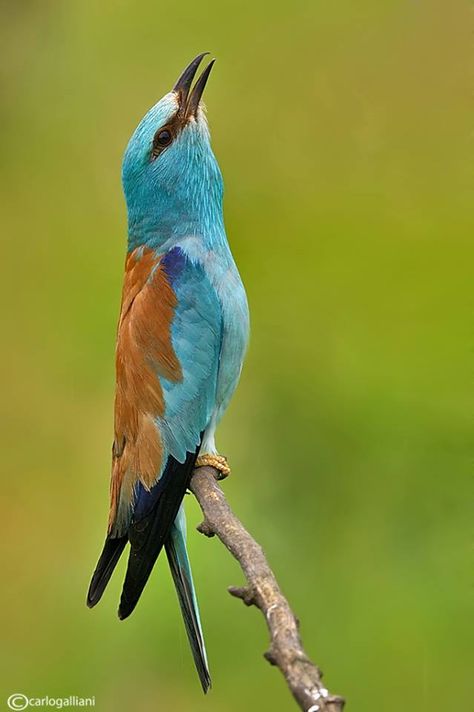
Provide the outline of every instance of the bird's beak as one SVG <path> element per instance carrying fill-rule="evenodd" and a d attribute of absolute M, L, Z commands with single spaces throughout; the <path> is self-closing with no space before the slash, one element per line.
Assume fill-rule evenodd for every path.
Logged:
<path fill-rule="evenodd" d="M 174 91 L 177 95 L 179 105 L 178 114 L 184 121 L 191 117 L 195 117 L 198 109 L 199 103 L 215 60 L 213 60 L 209 63 L 201 74 L 191 90 L 192 83 L 202 59 L 208 54 L 208 51 L 197 56 L 185 69 L 180 76 L 174 87 Z"/>

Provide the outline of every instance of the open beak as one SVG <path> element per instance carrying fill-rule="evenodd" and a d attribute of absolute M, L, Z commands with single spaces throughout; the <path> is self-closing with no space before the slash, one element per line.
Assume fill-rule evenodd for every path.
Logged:
<path fill-rule="evenodd" d="M 205 56 L 210 53 L 206 52 L 199 55 L 188 65 L 179 78 L 174 87 L 174 91 L 177 95 L 179 104 L 179 114 L 182 119 L 185 120 L 191 117 L 195 117 L 198 109 L 199 103 L 215 60 L 213 60 L 209 63 L 201 74 L 191 90 L 191 86 L 199 66 Z"/>

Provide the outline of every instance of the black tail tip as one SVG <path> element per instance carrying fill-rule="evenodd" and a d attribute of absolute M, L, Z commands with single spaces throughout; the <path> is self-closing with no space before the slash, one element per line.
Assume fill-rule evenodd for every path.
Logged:
<path fill-rule="evenodd" d="M 94 581 L 92 581 L 89 588 L 87 595 L 86 602 L 87 608 L 91 609 L 97 605 L 100 600 L 102 596 L 103 590 L 98 589 L 94 584 Z"/>
<path fill-rule="evenodd" d="M 119 619 L 124 620 L 129 617 L 134 610 L 138 601 L 131 602 L 126 600 L 124 600 L 124 596 L 122 595 L 117 613 Z"/>
<path fill-rule="evenodd" d="M 204 694 L 208 693 L 212 686 L 211 678 L 210 677 L 209 673 L 208 673 L 203 677 L 201 677 L 201 683 Z"/>
<path fill-rule="evenodd" d="M 99 601 L 92 599 L 88 594 L 86 601 L 86 606 L 90 609 L 92 609 L 98 602 Z"/>
<path fill-rule="evenodd" d="M 87 608 L 93 608 L 100 600 L 128 540 L 128 536 L 124 536 L 119 538 L 114 538 L 107 536 L 103 549 L 90 583 L 86 601 Z"/>

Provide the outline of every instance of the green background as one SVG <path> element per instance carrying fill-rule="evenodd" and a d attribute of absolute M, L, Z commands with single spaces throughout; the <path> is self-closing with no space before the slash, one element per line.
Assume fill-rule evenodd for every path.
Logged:
<path fill-rule="evenodd" d="M 121 156 L 129 136 L 144 112 L 171 87 L 184 65 L 198 52 L 209 49 L 218 58 L 205 94 L 214 145 L 226 182 L 225 212 L 228 234 L 248 292 L 252 321 L 251 344 L 240 387 L 217 436 L 234 469 L 224 488 L 237 513 L 265 549 L 283 589 L 298 615 L 306 649 L 324 670 L 326 685 L 347 698 L 350 712 L 467 710 L 471 707 L 467 562 L 468 520 L 469 351 L 467 347 L 473 212 L 469 182 L 472 110 L 468 79 L 470 36 L 468 5 L 418 0 L 343 2 L 96 2 L 2 2 L 1 63 L 2 381 L 3 548 L 1 706 L 9 693 L 96 696 L 98 711 L 287 712 L 296 708 L 280 675 L 261 658 L 268 640 L 263 618 L 226 594 L 226 586 L 243 582 L 239 569 L 222 546 L 193 532 L 200 519 L 197 504 L 188 496 L 190 543 L 215 687 L 206 698 L 200 692 L 165 562 L 160 560 L 136 613 L 123 624 L 116 617 L 123 561 L 100 607 L 88 612 L 83 600 L 105 531 L 112 432 L 114 342 L 124 260 L 126 219 L 120 181 Z"/>

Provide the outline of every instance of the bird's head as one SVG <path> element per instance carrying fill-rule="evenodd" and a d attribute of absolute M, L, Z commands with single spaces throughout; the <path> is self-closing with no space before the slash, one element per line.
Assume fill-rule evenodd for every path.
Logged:
<path fill-rule="evenodd" d="M 196 57 L 183 72 L 172 90 L 147 112 L 132 135 L 124 155 L 122 177 L 128 212 L 129 228 L 129 241 L 133 246 L 145 243 L 158 246 L 169 240 L 216 229 L 222 221 L 222 177 L 210 145 L 210 138 L 201 98 L 214 61 L 210 62 L 192 86 L 198 68 L 206 52 Z"/>

